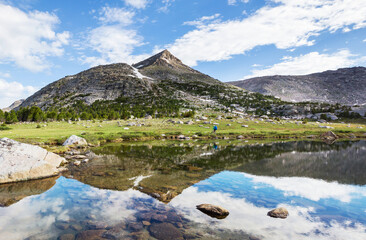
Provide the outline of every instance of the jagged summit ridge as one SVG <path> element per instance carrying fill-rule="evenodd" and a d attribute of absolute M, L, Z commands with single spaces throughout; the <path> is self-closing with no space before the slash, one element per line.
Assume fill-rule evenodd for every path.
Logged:
<path fill-rule="evenodd" d="M 195 70 L 186 65 L 179 59 L 167 50 L 165 50 L 147 59 L 132 65 L 134 67 L 138 69 L 141 69 L 146 68 L 151 66 L 155 66 L 170 67 L 168 68 L 183 70 L 189 72 L 197 73 L 198 71 Z"/>

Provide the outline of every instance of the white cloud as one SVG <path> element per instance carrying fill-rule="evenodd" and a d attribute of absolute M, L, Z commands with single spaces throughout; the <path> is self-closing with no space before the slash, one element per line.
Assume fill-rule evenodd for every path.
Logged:
<path fill-rule="evenodd" d="M 0 61 L 5 62 L 14 62 L 19 66 L 32 71 L 41 71 L 51 66 L 45 59 L 50 56 L 62 56 L 64 51 L 63 46 L 68 44 L 70 36 L 69 32 L 62 32 L 58 33 L 54 30 L 56 25 L 59 24 L 59 20 L 56 15 L 46 12 L 35 11 L 31 12 L 24 12 L 17 8 L 0 3 Z"/>
<path fill-rule="evenodd" d="M 110 26 L 102 26 L 92 30 L 89 35 L 88 40 L 88 44 L 92 49 L 100 54 L 100 57 L 84 57 L 82 61 L 92 66 L 104 64 L 120 62 L 130 63 L 135 63 L 147 57 L 149 55 L 144 55 L 134 56 L 133 52 L 136 47 L 144 45 L 143 38 L 138 35 L 137 31 L 125 29 L 119 25 L 114 25 Z"/>
<path fill-rule="evenodd" d="M 60 233 L 53 224 L 57 221 L 70 221 L 70 219 L 77 219 L 81 216 L 85 216 L 85 210 L 98 221 L 103 222 L 112 226 L 128 218 L 131 221 L 135 219 L 134 215 L 136 211 L 132 204 L 132 199 L 151 199 L 151 197 L 135 190 L 130 189 L 126 191 L 113 191 L 94 188 L 73 180 L 60 178 L 52 189 L 40 195 L 36 195 L 25 198 L 13 205 L 0 209 L 1 216 L 0 221 L 1 237 L 6 236 L 6 239 L 27 239 L 34 235 L 38 239 L 56 239 Z M 70 195 L 77 199 L 84 197 L 95 200 L 88 203 L 90 204 L 72 202 Z M 59 194 L 53 194 L 56 187 L 64 190 Z M 153 204 L 158 204 L 156 199 Z M 79 191 L 72 189 L 76 187 Z M 20 222 L 24 224 L 19 225 Z"/>
<path fill-rule="evenodd" d="M 10 78 L 11 76 L 11 74 L 7 72 L 6 73 L 0 72 L 0 77 L 5 78 Z"/>
<path fill-rule="evenodd" d="M 127 25 L 131 24 L 134 16 L 135 16 L 135 12 L 126 10 L 122 8 L 117 8 L 103 7 L 99 14 L 101 15 L 99 18 L 100 21 L 105 24 L 112 23 L 118 23 L 123 25 Z"/>
<path fill-rule="evenodd" d="M 285 196 L 298 196 L 309 199 L 313 201 L 318 201 L 321 199 L 334 199 L 342 202 L 349 203 L 351 200 L 359 198 L 366 198 L 366 189 L 363 187 L 350 185 L 340 184 L 336 182 L 327 182 L 323 180 L 314 179 L 303 177 L 283 177 L 279 178 L 264 176 L 258 176 L 242 173 L 246 177 L 251 178 L 253 183 L 264 183 L 270 185 L 279 190 L 283 191 Z"/>
<path fill-rule="evenodd" d="M 244 198 L 236 198 L 227 193 L 219 191 L 199 191 L 197 187 L 189 187 L 171 201 L 169 205 L 184 212 L 187 218 L 199 224 L 203 229 L 208 228 L 230 230 L 237 230 L 245 232 L 265 240 L 274 239 L 279 239 L 283 240 L 292 239 L 310 240 L 315 239 L 323 240 L 344 239 L 353 239 L 361 240 L 365 239 L 366 233 L 366 226 L 360 223 L 351 224 L 341 223 L 336 221 L 324 222 L 320 219 L 311 215 L 315 210 L 313 207 L 302 207 L 282 204 L 276 207 L 285 207 L 289 212 L 289 217 L 285 220 L 274 219 L 267 216 L 267 212 L 271 210 L 271 208 L 261 207 L 249 202 Z M 224 220 L 215 220 L 202 213 L 193 207 L 199 204 L 207 203 L 208 199 L 210 204 L 224 206 L 231 214 Z"/>
<path fill-rule="evenodd" d="M 149 56 L 148 54 L 133 55 L 135 48 L 145 44 L 143 38 L 136 30 L 128 28 L 130 24 L 132 24 L 134 20 L 135 12 L 119 8 L 115 8 L 103 7 L 99 13 L 100 14 L 99 19 L 102 25 L 102 26 L 93 29 L 88 32 L 86 42 L 87 42 L 86 46 L 96 52 L 100 56 L 83 56 L 80 58 L 83 63 L 92 66 L 121 62 L 130 64 L 135 63 Z"/>
<path fill-rule="evenodd" d="M 364 39 L 363 42 L 366 42 L 366 39 Z"/>
<path fill-rule="evenodd" d="M 166 46 L 170 51 L 189 65 L 193 66 L 197 64 L 197 61 L 216 61 L 229 59 L 236 54 L 242 54 L 252 49 L 257 46 L 270 45 L 274 45 L 280 49 L 285 49 L 303 46 L 313 45 L 315 41 L 314 38 L 325 31 L 332 33 L 340 29 L 359 29 L 366 26 L 366 1 L 362 0 L 312 0 L 308 1 L 298 0 L 271 0 L 269 4 L 263 7 L 248 17 L 242 17 L 242 19 L 230 20 L 223 22 L 208 22 L 187 33 L 177 40 L 172 44 Z"/>
<path fill-rule="evenodd" d="M 248 0 L 228 0 L 228 4 L 231 5 L 236 5 L 238 2 L 247 3 L 250 1 Z"/>
<path fill-rule="evenodd" d="M 150 0 L 124 0 L 124 1 L 126 4 L 138 9 L 143 9 L 148 5 L 149 1 Z"/>
<path fill-rule="evenodd" d="M 23 86 L 21 83 L 17 82 L 9 82 L 5 80 L 1 79 L 0 80 L 0 109 L 3 108 L 7 107 L 13 103 L 15 101 L 20 99 L 24 99 L 31 95 L 38 90 L 37 89 L 37 88 L 30 86 Z"/>
<path fill-rule="evenodd" d="M 256 68 L 257 67 L 261 67 L 263 65 L 259 64 L 254 64 L 251 66 Z"/>
<path fill-rule="evenodd" d="M 282 62 L 273 65 L 264 69 L 256 69 L 252 70 L 250 75 L 245 76 L 244 79 L 261 76 L 280 75 L 302 75 L 329 70 L 335 70 L 339 68 L 345 67 L 349 67 L 354 66 L 362 62 L 366 61 L 366 57 L 360 57 L 357 55 L 352 54 L 349 50 L 342 50 L 332 54 L 323 54 L 316 52 L 312 52 L 305 55 L 301 55 L 297 57 L 284 57 Z"/>
<path fill-rule="evenodd" d="M 220 17 L 220 14 L 213 14 L 215 15 L 208 16 L 204 16 L 198 19 L 197 20 L 184 22 L 183 25 L 188 25 L 195 26 L 199 28 L 200 27 L 204 27 L 204 24 L 208 23 L 206 22 L 211 22 L 215 20 L 217 22 L 219 22 L 218 18 Z"/>
<path fill-rule="evenodd" d="M 158 11 L 163 12 L 167 12 L 169 7 L 170 7 L 175 0 L 162 0 L 163 7 L 162 5 L 162 7 L 158 9 Z"/>

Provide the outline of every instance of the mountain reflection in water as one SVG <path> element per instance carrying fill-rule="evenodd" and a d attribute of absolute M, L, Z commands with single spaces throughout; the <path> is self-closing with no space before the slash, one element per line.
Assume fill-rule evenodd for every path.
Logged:
<path fill-rule="evenodd" d="M 331 145 L 320 142 L 294 142 L 242 145 L 242 143 L 217 143 L 217 148 L 211 143 L 168 143 L 164 145 L 160 143 L 142 144 L 114 144 L 92 149 L 98 156 L 88 163 L 78 167 L 74 167 L 61 178 L 44 180 L 43 184 L 19 183 L 13 186 L 0 184 L 0 203 L 5 207 L 0 208 L 0 239 L 56 239 L 61 236 L 67 236 L 79 239 L 97 238 L 106 239 L 318 239 L 366 239 L 366 177 L 364 173 L 366 169 L 366 142 L 337 142 Z M 226 219 L 220 220 L 214 219 L 196 210 L 195 205 L 209 203 L 222 206 L 231 212 Z M 267 211 L 280 206 L 286 207 L 291 215 L 286 219 L 274 219 L 267 216 Z"/>

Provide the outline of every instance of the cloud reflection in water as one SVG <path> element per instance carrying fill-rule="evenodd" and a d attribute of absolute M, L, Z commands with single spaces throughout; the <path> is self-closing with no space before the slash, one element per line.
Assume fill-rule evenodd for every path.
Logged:
<path fill-rule="evenodd" d="M 241 230 L 264 239 L 325 239 L 330 240 L 342 239 L 366 240 L 366 218 L 358 213 L 366 207 L 366 187 L 339 184 L 335 182 L 327 182 L 315 179 L 292 177 L 286 178 L 264 177 L 241 173 L 224 171 L 185 190 L 178 196 L 171 201 L 170 205 L 183 211 L 190 220 L 203 224 L 210 227 L 231 230 Z M 225 220 L 215 220 L 203 214 L 192 207 L 204 203 L 209 203 L 221 206 L 229 210 L 230 214 Z M 284 220 L 267 217 L 267 211 L 280 206 L 289 209 L 290 216 Z M 356 219 L 352 218 L 357 215 Z"/>

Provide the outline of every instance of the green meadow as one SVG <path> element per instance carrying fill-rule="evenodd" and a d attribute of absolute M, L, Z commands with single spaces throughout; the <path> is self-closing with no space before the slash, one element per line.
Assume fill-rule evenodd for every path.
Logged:
<path fill-rule="evenodd" d="M 174 124 L 164 119 L 135 119 L 137 120 L 101 121 L 80 121 L 71 123 L 65 122 L 31 123 L 18 123 L 7 126 L 11 129 L 0 131 L 0 138 L 5 137 L 24 142 L 37 144 L 54 145 L 60 145 L 71 135 L 77 135 L 83 137 L 90 143 L 96 144 L 106 142 L 130 141 L 141 140 L 149 140 L 165 138 L 173 138 L 179 135 L 183 135 L 187 137 L 191 137 L 196 134 L 198 138 L 206 139 L 227 138 L 236 138 L 240 135 L 247 139 L 258 138 L 271 138 L 275 139 L 298 138 L 316 138 L 324 132 L 331 131 L 335 133 L 341 138 L 366 138 L 366 124 L 361 122 L 348 124 L 346 123 L 333 123 L 321 124 L 314 122 L 309 122 L 304 124 L 300 121 L 273 121 L 276 123 L 261 121 L 259 122 L 241 119 L 211 120 L 212 124 L 203 124 L 203 121 L 195 122 L 191 125 L 185 124 Z M 218 123 L 218 132 L 212 133 L 213 123 Z M 142 124 L 140 126 L 126 126 L 130 123 Z M 330 126 L 335 129 L 320 128 L 319 125 L 326 126 Z M 249 127 L 242 127 L 246 125 Z"/>

